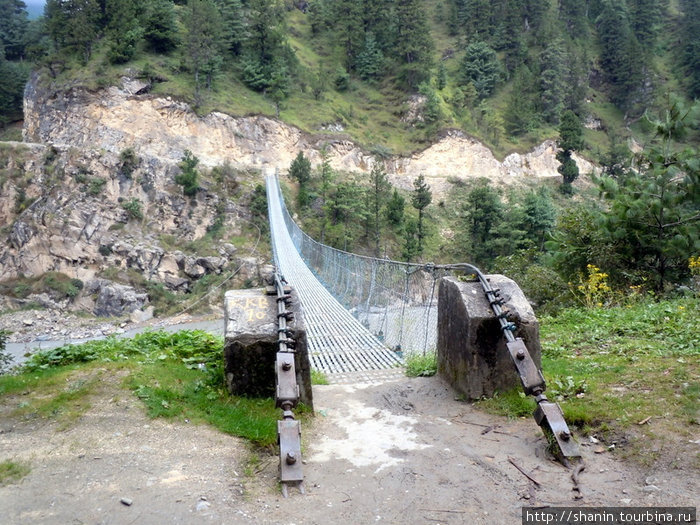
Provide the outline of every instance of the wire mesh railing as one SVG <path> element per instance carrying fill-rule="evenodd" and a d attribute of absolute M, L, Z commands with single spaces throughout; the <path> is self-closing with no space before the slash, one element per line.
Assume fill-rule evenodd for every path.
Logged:
<path fill-rule="evenodd" d="M 295 247 L 304 261 L 324 287 L 370 331 L 389 348 L 408 354 L 434 352 L 437 339 L 437 318 L 438 280 L 451 272 L 446 269 L 428 265 L 414 264 L 353 254 L 319 243 L 301 230 L 289 213 L 280 192 L 284 220 Z"/>

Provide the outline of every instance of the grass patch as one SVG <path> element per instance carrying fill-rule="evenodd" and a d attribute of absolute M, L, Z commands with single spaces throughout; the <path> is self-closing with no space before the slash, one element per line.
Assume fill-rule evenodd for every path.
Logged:
<path fill-rule="evenodd" d="M 0 486 L 4 486 L 9 484 L 18 482 L 27 475 L 28 475 L 31 469 L 28 463 L 20 461 L 6 460 L 0 462 Z"/>
<path fill-rule="evenodd" d="M 427 377 L 434 376 L 437 372 L 437 355 L 434 353 L 428 353 L 424 355 L 418 354 L 411 354 L 406 357 L 406 375 L 409 377 Z"/>
<path fill-rule="evenodd" d="M 31 357 L 16 376 L 0 376 L 0 396 L 22 394 L 15 410 L 16 415 L 58 418 L 68 426 L 90 406 L 85 398 L 97 388 L 104 374 L 119 368 L 127 371 L 124 383 L 144 404 L 150 417 L 163 417 L 209 424 L 224 432 L 245 438 L 262 448 L 276 445 L 278 412 L 273 399 L 258 399 L 230 396 L 225 388 L 223 373 L 223 339 L 201 331 L 196 330 L 171 333 L 160 331 L 145 332 L 130 339 L 113 338 L 76 345 L 70 345 L 38 353 Z M 300 406 L 298 413 L 303 417 L 309 411 Z"/>
<path fill-rule="evenodd" d="M 621 307 L 588 309 L 580 308 L 565 310 L 555 317 L 542 319 L 543 368 L 549 387 L 549 397 L 559 401 L 571 423 L 593 430 L 607 429 L 628 430 L 632 428 L 649 433 L 663 429 L 682 436 L 690 436 L 697 432 L 698 419 L 697 408 L 700 404 L 700 325 L 697 314 L 700 308 L 700 300 L 695 297 L 669 301 L 645 302 Z M 637 424 L 650 417 L 648 425 Z"/>
<path fill-rule="evenodd" d="M 695 297 L 656 302 L 648 300 L 625 306 L 608 308 L 574 308 L 561 311 L 557 316 L 540 318 L 540 331 L 543 350 L 542 367 L 547 384 L 547 398 L 559 403 L 570 426 L 577 428 L 585 434 L 594 434 L 606 442 L 617 443 L 622 455 L 640 462 L 654 462 L 658 457 L 659 443 L 669 442 L 669 449 L 677 449 L 677 439 L 683 444 L 698 433 L 700 397 L 700 325 L 697 314 L 700 309 L 700 299 Z M 476 406 L 488 412 L 511 417 L 530 417 L 536 406 L 534 400 L 516 389 L 477 402 Z"/>
<path fill-rule="evenodd" d="M 326 385 L 330 384 L 326 374 L 320 371 L 315 369 L 311 369 L 311 381 L 312 385 Z"/>

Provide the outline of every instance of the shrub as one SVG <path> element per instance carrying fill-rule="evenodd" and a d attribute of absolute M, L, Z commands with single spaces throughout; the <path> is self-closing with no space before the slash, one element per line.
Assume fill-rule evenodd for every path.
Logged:
<path fill-rule="evenodd" d="M 119 158 L 120 158 L 121 164 L 120 172 L 127 178 L 131 178 L 132 174 L 138 166 L 140 160 L 133 150 L 134 149 L 130 147 L 121 151 Z"/>
<path fill-rule="evenodd" d="M 127 213 L 129 219 L 142 220 L 143 218 L 142 204 L 140 200 L 136 198 L 131 198 L 130 200 L 122 202 L 121 206 Z"/>

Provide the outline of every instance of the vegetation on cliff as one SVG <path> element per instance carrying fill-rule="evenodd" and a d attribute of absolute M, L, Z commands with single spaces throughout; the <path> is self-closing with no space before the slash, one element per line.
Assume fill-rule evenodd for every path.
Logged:
<path fill-rule="evenodd" d="M 691 98 L 699 96 L 697 1 L 655 2 L 644 0 L 569 2 L 442 0 L 308 0 L 150 0 L 139 3 L 129 0 L 49 0 L 41 19 L 28 23 L 23 0 L 1 0 L 0 69 L 0 113 L 6 120 L 20 117 L 21 89 L 31 61 L 57 89 L 67 85 L 107 86 L 123 75 L 140 76 L 155 84 L 155 91 L 183 97 L 203 112 L 218 108 L 233 114 L 272 113 L 306 130 L 341 129 L 363 144 L 402 153 L 434 138 L 439 129 L 458 127 L 484 140 L 498 151 L 523 149 L 555 135 L 563 114 L 568 110 L 590 125 L 584 136 L 592 154 L 599 156 L 628 136 L 648 132 L 638 119 L 646 109 L 657 107 L 670 89 Z"/>

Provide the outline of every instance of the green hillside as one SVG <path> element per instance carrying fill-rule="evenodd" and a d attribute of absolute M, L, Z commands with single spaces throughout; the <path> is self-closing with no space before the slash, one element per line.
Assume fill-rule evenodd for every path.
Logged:
<path fill-rule="evenodd" d="M 601 158 L 609 148 L 633 134 L 645 135 L 639 119 L 646 109 L 664 106 L 669 91 L 692 99 L 700 93 L 698 1 L 608 0 L 542 2 L 534 0 L 380 0 L 368 1 L 346 0 L 146 0 L 48 0 L 43 18 L 28 22 L 23 0 L 0 0 L 0 39 L 5 53 L 0 55 L 0 117 L 4 123 L 21 118 L 21 90 L 28 73 L 28 62 L 58 88 L 80 84 L 93 89 L 114 83 L 125 73 L 152 79 L 155 93 L 174 95 L 193 104 L 201 114 L 215 109 L 235 115 L 258 114 L 274 115 L 309 132 L 339 131 L 377 152 L 405 153 L 432 141 L 443 128 L 459 128 L 489 144 L 497 154 L 526 149 L 556 134 L 562 112 L 568 109 L 589 125 L 584 141 L 592 156 Z"/>

